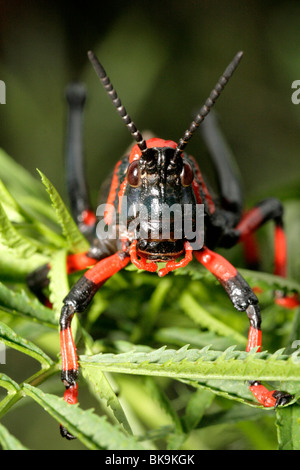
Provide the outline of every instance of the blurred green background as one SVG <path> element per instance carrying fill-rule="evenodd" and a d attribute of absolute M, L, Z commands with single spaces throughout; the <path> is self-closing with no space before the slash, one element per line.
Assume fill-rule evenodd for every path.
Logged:
<path fill-rule="evenodd" d="M 131 142 L 131 137 L 110 103 L 87 59 L 86 53 L 89 48 L 97 53 L 131 116 L 141 130 L 149 129 L 162 138 L 178 140 L 205 99 L 230 60 L 238 50 L 244 50 L 244 58 L 237 72 L 216 106 L 224 131 L 233 150 L 243 177 L 247 194 L 253 196 L 269 192 L 275 195 L 277 188 L 300 180 L 299 137 L 300 107 L 291 102 L 292 81 L 300 78 L 299 36 L 300 24 L 300 6 L 298 1 L 184 1 L 112 1 L 108 4 L 81 2 L 75 5 L 71 2 L 0 0 L 0 79 L 5 81 L 7 89 L 7 105 L 0 105 L 0 145 L 34 174 L 36 168 L 41 169 L 62 193 L 64 188 L 65 85 L 72 80 L 83 80 L 87 85 L 89 96 L 85 117 L 85 143 L 88 177 L 94 199 L 102 181 Z M 197 134 L 189 144 L 188 150 L 196 156 L 204 172 L 211 174 L 210 163 L 202 144 L 201 137 Z"/>
<path fill-rule="evenodd" d="M 64 90 L 68 81 L 83 80 L 88 87 L 88 99 L 85 116 L 85 146 L 88 178 L 94 203 L 100 186 L 132 140 L 128 131 L 117 115 L 94 73 L 86 55 L 88 49 L 94 50 L 102 62 L 128 111 L 140 130 L 150 130 L 158 136 L 167 139 L 178 140 L 228 64 L 238 50 L 244 50 L 243 61 L 216 106 L 224 132 L 232 148 L 244 182 L 247 199 L 253 201 L 268 195 L 279 196 L 290 187 L 290 197 L 300 193 L 300 165 L 299 150 L 300 107 L 291 103 L 292 82 L 300 78 L 300 4 L 296 1 L 244 1 L 188 0 L 142 1 L 79 2 L 0 0 L 0 79 L 6 82 L 6 105 L 0 105 L 0 146 L 34 175 L 38 167 L 52 182 L 65 199 L 64 153 L 66 114 Z M 212 168 L 199 134 L 194 136 L 188 147 L 189 152 L 195 155 L 203 171 L 213 178 Z M 24 432 L 31 433 L 38 441 L 35 425 L 37 406 L 32 405 L 33 421 L 28 422 L 28 414 L 24 412 Z M 55 439 L 48 447 L 64 446 L 56 432 L 57 424 L 49 419 L 49 427 L 44 432 Z M 19 363 L 17 354 L 14 380 L 22 380 L 30 375 L 32 364 L 28 364 L 24 378 L 24 363 Z M 230 436 L 223 436 L 224 446 L 230 448 L 232 440 Z M 9 428 L 13 433 L 18 424 L 12 420 Z"/>

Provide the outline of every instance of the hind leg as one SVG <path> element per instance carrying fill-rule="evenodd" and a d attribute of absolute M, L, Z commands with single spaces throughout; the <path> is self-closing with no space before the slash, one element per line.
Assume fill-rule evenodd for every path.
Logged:
<path fill-rule="evenodd" d="M 279 200 L 272 198 L 268 198 L 259 203 L 245 214 L 235 228 L 227 230 L 224 234 L 223 238 L 220 242 L 220 246 L 229 248 L 237 243 L 249 239 L 262 225 L 273 219 L 275 225 L 274 238 L 274 274 L 282 277 L 286 277 L 287 271 L 287 247 L 283 221 L 283 207 Z M 293 308 L 299 305 L 299 300 L 298 295 L 284 296 L 282 292 L 277 291 L 275 302 L 287 308 Z"/>
<path fill-rule="evenodd" d="M 84 156 L 83 147 L 83 112 L 86 99 L 86 93 L 84 85 L 80 83 L 70 83 L 66 90 L 66 97 L 68 104 L 68 118 L 66 146 L 66 163 L 67 187 L 70 203 L 71 213 L 81 232 L 86 236 L 89 241 L 93 240 L 96 221 L 96 217 L 91 207 L 87 182 L 86 181 Z"/>

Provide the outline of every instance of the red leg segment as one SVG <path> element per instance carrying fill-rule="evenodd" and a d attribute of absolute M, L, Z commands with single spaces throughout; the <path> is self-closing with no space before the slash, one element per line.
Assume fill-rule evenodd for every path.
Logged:
<path fill-rule="evenodd" d="M 244 241 L 246 242 L 261 225 L 269 220 L 273 219 L 275 223 L 274 244 L 274 249 L 275 253 L 274 258 L 274 274 L 285 278 L 287 274 L 287 249 L 286 238 L 283 226 L 283 222 L 282 218 L 283 214 L 283 209 L 281 203 L 275 199 L 271 198 L 263 201 L 256 206 L 247 213 L 245 215 L 235 229 L 240 233 L 239 241 Z M 300 305 L 299 297 L 295 294 L 286 296 L 279 292 L 274 302 L 287 308 L 293 308 Z"/>
<path fill-rule="evenodd" d="M 247 240 L 260 226 L 268 221 L 273 219 L 275 223 L 274 248 L 275 249 L 274 264 L 274 273 L 283 277 L 287 276 L 286 275 L 287 251 L 285 233 L 283 227 L 283 209 L 281 203 L 276 199 L 271 198 L 264 200 L 246 213 L 242 219 L 236 227 L 236 230 L 240 233 L 239 240 L 247 242 Z"/>
<path fill-rule="evenodd" d="M 100 261 L 83 275 L 72 288 L 64 300 L 64 304 L 62 310 L 60 320 L 61 357 L 62 361 L 62 371 L 61 376 L 66 389 L 64 396 L 64 400 L 69 403 L 73 404 L 77 403 L 77 387 L 78 365 L 76 349 L 71 330 L 71 322 L 73 317 L 76 312 L 84 311 L 100 287 L 112 276 L 127 265 L 130 259 L 124 252 L 118 252 Z M 61 434 L 68 439 L 74 438 L 64 427 L 61 427 Z"/>
<path fill-rule="evenodd" d="M 91 266 L 95 265 L 97 262 L 97 260 L 88 256 L 87 253 L 77 253 L 75 254 L 71 254 L 67 256 L 67 273 L 70 274 L 74 272 L 75 272 L 86 269 Z"/>
<path fill-rule="evenodd" d="M 259 382 L 255 381 L 250 383 L 249 389 L 258 401 L 260 403 L 265 407 L 274 407 L 275 409 L 280 405 L 284 405 L 288 403 L 294 397 L 287 393 L 276 390 L 269 391 L 266 387 Z"/>

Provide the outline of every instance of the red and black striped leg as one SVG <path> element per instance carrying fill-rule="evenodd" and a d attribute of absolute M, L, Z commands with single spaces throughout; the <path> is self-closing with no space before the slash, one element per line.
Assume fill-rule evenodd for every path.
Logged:
<path fill-rule="evenodd" d="M 259 270 L 260 268 L 260 256 L 259 247 L 254 233 L 251 233 L 243 239 L 243 246 L 244 256 L 246 263 L 247 268 L 253 270 Z"/>
<path fill-rule="evenodd" d="M 239 235 L 239 241 L 247 242 L 247 241 L 260 226 L 272 218 L 275 222 L 274 245 L 275 252 L 274 257 L 274 274 L 285 278 L 287 274 L 287 246 L 283 223 L 283 209 L 281 203 L 276 199 L 270 198 L 261 202 L 247 213 L 242 219 L 235 229 Z M 275 292 L 275 302 L 280 305 L 286 308 L 293 308 L 300 304 L 298 295 L 285 295 L 280 291 Z"/>
<path fill-rule="evenodd" d="M 89 193 L 85 175 L 85 170 L 83 146 L 83 111 L 86 99 L 86 91 L 84 85 L 80 83 L 70 83 L 66 90 L 66 96 L 69 110 L 68 115 L 67 137 L 66 150 L 66 162 L 67 186 L 72 215 L 78 226 L 80 231 L 87 237 L 89 241 L 92 241 L 95 235 L 95 231 L 96 217 L 91 208 Z"/>
<path fill-rule="evenodd" d="M 27 277 L 27 284 L 32 293 L 39 299 L 41 303 L 50 308 L 53 308 L 49 300 L 46 296 L 43 291 L 49 284 L 49 280 L 48 275 L 51 268 L 51 264 L 46 264 L 31 272 Z M 70 274 L 74 272 L 86 269 L 91 266 L 98 262 L 98 259 L 93 258 L 88 252 L 84 253 L 71 254 L 67 256 L 66 265 L 67 273 Z"/>
<path fill-rule="evenodd" d="M 220 255 L 204 247 L 203 249 L 194 253 L 196 259 L 208 269 L 218 280 L 224 288 L 235 308 L 240 311 L 246 311 L 250 324 L 247 347 L 248 353 L 252 348 L 257 348 L 257 352 L 261 350 L 261 316 L 257 298 L 245 280 L 231 264 Z M 283 392 L 276 390 L 270 392 L 262 385 L 257 380 L 250 384 L 249 388 L 253 395 L 266 407 L 282 405 L 287 403 L 291 400 L 292 396 Z"/>
<path fill-rule="evenodd" d="M 109 278 L 128 264 L 130 257 L 122 251 L 119 251 L 114 254 L 100 261 L 83 275 L 72 288 L 64 300 L 64 304 L 61 312 L 60 321 L 60 331 L 61 353 L 62 367 L 61 378 L 66 388 L 64 396 L 64 400 L 71 404 L 76 404 L 78 391 L 77 388 L 78 364 L 76 350 L 71 330 L 71 322 L 73 317 L 76 312 L 83 312 L 87 307 L 98 290 Z M 61 427 L 61 434 L 68 439 L 74 437 L 63 427 Z"/>
<path fill-rule="evenodd" d="M 262 201 L 253 208 L 247 212 L 239 223 L 235 228 L 239 237 L 238 241 L 246 241 L 248 237 L 252 235 L 260 226 L 270 220 L 274 220 L 275 224 L 275 228 L 274 245 L 275 249 L 274 262 L 274 274 L 286 277 L 287 252 L 285 235 L 283 225 L 283 207 L 279 200 L 273 198 L 269 198 Z"/>

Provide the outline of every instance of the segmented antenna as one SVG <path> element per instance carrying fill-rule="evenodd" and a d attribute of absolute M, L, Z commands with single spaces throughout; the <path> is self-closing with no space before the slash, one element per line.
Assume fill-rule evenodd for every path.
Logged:
<path fill-rule="evenodd" d="M 174 153 L 173 162 L 174 165 L 176 159 L 178 158 L 190 139 L 201 123 L 205 118 L 210 111 L 219 96 L 236 69 L 243 55 L 243 51 L 239 51 L 236 55 L 232 61 L 228 66 L 218 81 L 202 108 L 201 108 L 199 113 L 192 122 L 189 128 L 185 132 L 183 136 L 179 141 Z"/>
<path fill-rule="evenodd" d="M 134 123 L 128 114 L 125 108 L 122 104 L 120 99 L 117 94 L 112 84 L 103 67 L 95 55 L 92 51 L 88 51 L 88 57 L 93 66 L 96 73 L 104 87 L 107 93 L 111 99 L 118 113 L 124 121 L 132 136 L 135 140 L 143 155 L 146 155 L 147 151 L 146 141 L 143 139 L 142 135 L 136 127 Z"/>

